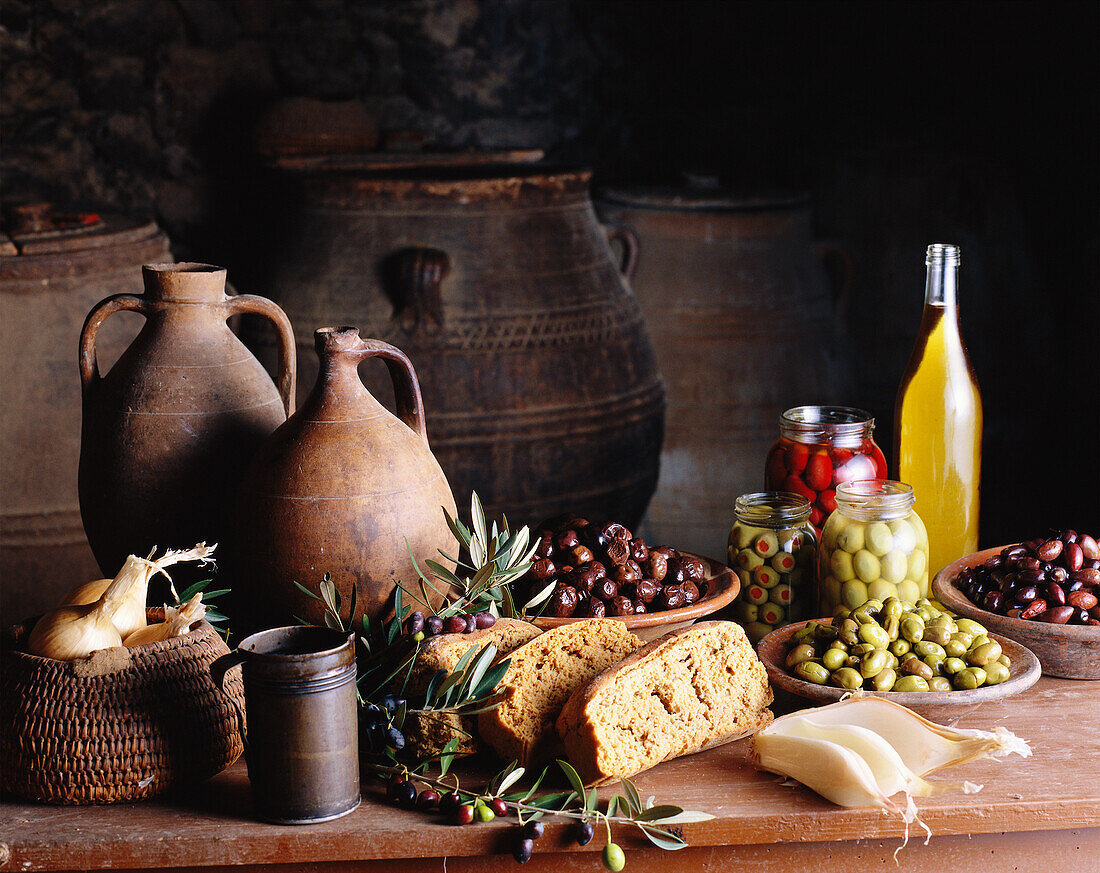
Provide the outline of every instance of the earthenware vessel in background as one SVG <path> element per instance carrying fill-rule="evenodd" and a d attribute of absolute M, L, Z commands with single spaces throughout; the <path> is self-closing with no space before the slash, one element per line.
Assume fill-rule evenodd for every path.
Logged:
<path fill-rule="evenodd" d="M 80 386 L 75 376 L 72 357 L 86 313 L 107 294 L 141 292 L 140 265 L 171 259 L 168 240 L 155 223 L 116 215 L 53 215 L 48 204 L 6 215 L 5 233 L 0 233 L 0 368 L 0 540 L 0 614 L 13 620 L 51 609 L 75 583 L 96 578 L 99 570 L 82 528 L 77 491 L 77 475 L 81 433 Z M 99 336 L 100 357 L 113 363 L 136 333 L 141 317 L 129 312 L 111 322 Z"/>
<path fill-rule="evenodd" d="M 289 320 L 277 305 L 255 295 L 226 296 L 224 268 L 204 264 L 180 263 L 143 266 L 145 295 L 114 295 L 100 302 L 87 318 L 80 340 L 80 374 L 83 391 L 83 413 L 79 476 L 80 509 L 87 537 L 103 574 L 113 576 L 129 554 L 144 554 L 154 547 L 187 547 L 199 541 L 227 545 L 229 513 L 240 478 L 262 441 L 294 410 L 295 352 Z M 280 342 L 279 387 L 226 325 L 231 315 L 247 312 L 261 314 L 274 324 Z M 96 355 L 96 335 L 106 318 L 122 309 L 140 312 L 147 320 L 138 336 L 106 375 L 100 375 Z"/>
<path fill-rule="evenodd" d="M 566 511 L 633 524 L 641 517 L 655 486 L 664 418 L 663 388 L 639 308 L 624 276 L 630 263 L 618 264 L 608 245 L 609 231 L 598 223 L 588 191 L 590 173 L 530 164 L 531 153 L 428 155 L 327 155 L 281 159 L 272 181 L 287 212 L 287 239 L 268 239 L 264 248 L 277 253 L 264 284 L 295 323 L 300 352 L 312 342 L 311 329 L 326 324 L 358 324 L 364 333 L 398 345 L 415 361 L 430 419 L 427 426 L 433 450 L 463 507 L 476 489 L 491 519 L 505 513 L 513 524 L 532 523 Z M 380 367 L 364 367 L 364 379 L 379 400 L 388 405 L 390 390 Z M 315 363 L 302 353 L 303 388 L 309 385 Z M 266 335 L 253 344 L 261 358 L 272 354 Z M 629 246 L 634 240 L 627 230 L 617 227 L 609 233 Z"/>
<path fill-rule="evenodd" d="M 842 341 L 841 325 L 850 260 L 839 246 L 814 243 L 809 199 L 801 196 L 741 197 L 699 178 L 684 188 L 605 189 L 599 197 L 598 212 L 607 221 L 624 222 L 637 232 L 640 244 L 636 274 L 632 281 L 665 383 L 668 407 L 659 481 L 643 527 L 646 540 L 677 543 L 677 547 L 701 554 L 724 554 L 736 496 L 763 488 L 762 464 L 774 440 L 774 425 L 784 410 L 800 404 L 851 401 L 850 349 Z M 839 291 L 835 296 L 827 284 L 823 261 L 836 265 Z"/>
<path fill-rule="evenodd" d="M 324 624 L 323 605 L 300 591 L 297 582 L 315 592 L 326 573 L 331 575 L 346 610 L 354 587 L 357 597 L 356 616 L 381 614 L 398 580 L 414 591 L 419 590 L 410 552 L 419 562 L 455 548 L 442 508 L 454 516 L 457 510 L 447 480 L 428 444 L 420 387 L 410 359 L 400 350 L 376 339 L 363 339 L 354 327 L 329 327 L 316 330 L 315 345 L 319 359 L 318 381 L 298 412 L 270 436 L 254 458 L 238 497 L 232 565 L 240 618 L 249 627 L 266 627 L 299 619 Z M 366 358 L 379 358 L 387 365 L 396 400 L 397 416 L 387 411 L 364 386 L 357 369 Z"/>

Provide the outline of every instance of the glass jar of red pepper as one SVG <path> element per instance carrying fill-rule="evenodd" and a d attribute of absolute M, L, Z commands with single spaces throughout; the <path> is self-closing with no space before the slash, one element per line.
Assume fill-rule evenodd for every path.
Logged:
<path fill-rule="evenodd" d="M 888 475 L 884 453 L 873 440 L 874 418 L 867 412 L 856 408 L 825 406 L 801 406 L 786 410 L 780 420 L 780 437 L 769 452 L 765 468 L 765 489 L 795 492 L 803 496 L 811 503 L 810 521 L 819 535 L 826 520 L 836 508 L 835 491 L 838 484 L 865 479 L 884 479 Z"/>

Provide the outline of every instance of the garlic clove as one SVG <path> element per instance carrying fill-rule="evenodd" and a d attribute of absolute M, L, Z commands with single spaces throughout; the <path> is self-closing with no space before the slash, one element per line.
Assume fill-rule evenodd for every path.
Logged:
<path fill-rule="evenodd" d="M 205 616 L 206 608 L 201 601 L 201 591 L 193 596 L 189 602 L 178 609 L 170 606 L 165 608 L 165 620 L 139 629 L 125 637 L 124 644 L 129 648 L 181 636 L 189 632 L 192 626 Z"/>
<path fill-rule="evenodd" d="M 856 724 L 879 735 L 896 750 L 907 767 L 920 776 L 953 764 L 963 763 L 987 756 L 997 757 L 1012 754 L 1028 757 L 1032 753 L 1027 742 L 1000 726 L 991 731 L 950 728 L 927 720 L 903 706 L 881 697 L 862 695 L 812 710 L 793 713 L 776 720 L 771 727 L 777 727 L 787 720 L 799 716 L 808 718 L 820 725 Z"/>
<path fill-rule="evenodd" d="M 870 765 L 854 750 L 834 742 L 794 733 L 771 732 L 766 729 L 757 734 L 753 741 L 752 760 L 757 767 L 797 780 L 828 800 L 845 807 L 873 806 L 900 813 L 901 809 L 880 789 Z"/>
<path fill-rule="evenodd" d="M 83 657 L 99 649 L 122 646 L 122 638 L 109 616 L 101 607 L 99 603 L 59 607 L 43 615 L 36 623 L 27 640 L 27 649 L 31 654 L 61 660 L 72 660 Z"/>

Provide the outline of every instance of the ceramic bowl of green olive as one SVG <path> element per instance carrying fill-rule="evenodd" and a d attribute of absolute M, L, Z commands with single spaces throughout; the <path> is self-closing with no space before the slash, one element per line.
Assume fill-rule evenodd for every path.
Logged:
<path fill-rule="evenodd" d="M 891 597 L 885 601 L 869 600 L 856 609 L 841 608 L 835 617 L 786 626 L 766 636 L 757 647 L 773 686 L 800 697 L 821 702 L 832 702 L 851 692 L 878 694 L 905 705 L 920 709 L 1001 699 L 1024 691 L 1037 681 L 1042 671 L 1036 657 L 1023 646 L 991 632 L 972 619 L 954 616 L 925 598 L 912 605 Z"/>

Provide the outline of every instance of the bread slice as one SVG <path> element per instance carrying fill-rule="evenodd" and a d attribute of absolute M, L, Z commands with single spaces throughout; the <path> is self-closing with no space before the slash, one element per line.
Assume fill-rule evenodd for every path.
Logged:
<path fill-rule="evenodd" d="M 473 648 L 480 649 L 490 643 L 496 646 L 499 658 L 538 636 L 542 631 L 531 623 L 514 619 L 500 618 L 491 627 L 466 634 L 445 634 L 428 638 L 424 643 L 413 667 L 403 696 L 410 697 L 423 694 L 434 675 L 441 669 L 451 671 L 466 652 Z M 466 755 L 482 751 L 484 747 L 477 738 L 477 717 L 450 713 L 427 716 L 412 714 L 407 718 L 404 728 L 408 744 L 420 755 L 438 755 L 448 741 L 457 737 L 460 742 L 455 754 Z"/>
<path fill-rule="evenodd" d="M 592 619 L 571 623 L 546 631 L 532 641 L 516 649 L 509 655 L 511 665 L 499 688 L 505 693 L 501 706 L 479 716 L 478 727 L 481 737 L 505 759 L 515 759 L 525 766 L 550 757 L 561 749 L 553 725 L 562 706 L 572 693 L 602 671 L 632 653 L 642 643 L 622 622 L 614 619 Z"/>
<path fill-rule="evenodd" d="M 740 626 L 728 621 L 708 621 L 683 628 L 651 642 L 576 691 L 565 704 L 556 725 L 569 759 L 587 784 L 603 784 L 639 773 L 665 760 L 692 753 L 749 735 L 771 722 L 773 716 L 767 708 L 773 699 L 766 672 Z"/>

